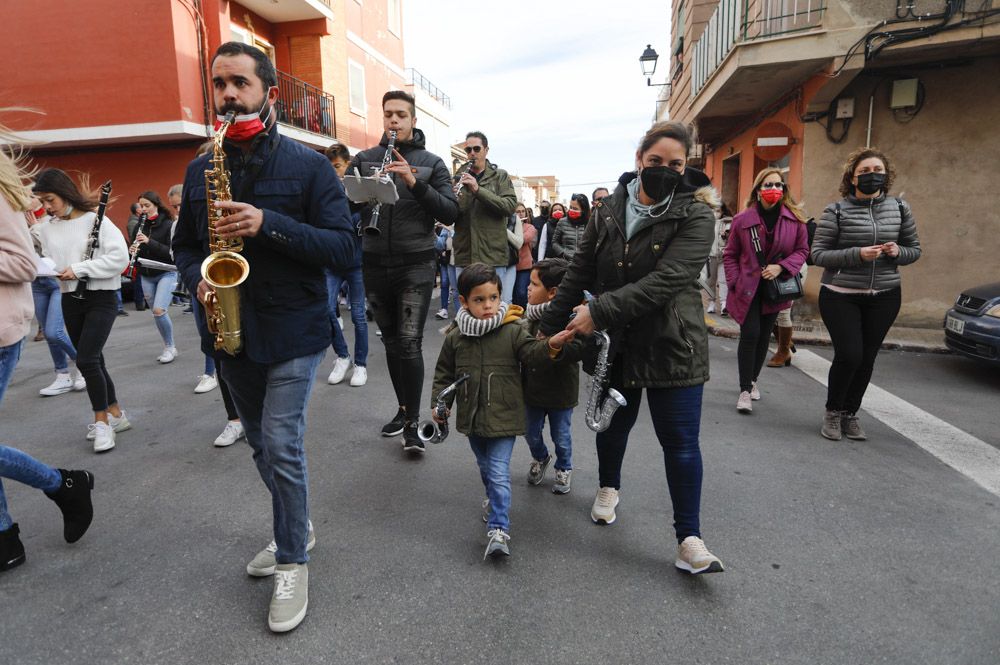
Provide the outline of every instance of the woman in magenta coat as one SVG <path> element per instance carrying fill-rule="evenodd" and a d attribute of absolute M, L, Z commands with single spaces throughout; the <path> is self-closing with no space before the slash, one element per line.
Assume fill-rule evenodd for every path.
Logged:
<path fill-rule="evenodd" d="M 798 274 L 809 253 L 807 229 L 802 214 L 790 195 L 778 168 L 766 168 L 757 175 L 744 210 L 734 217 L 723 259 L 728 289 L 727 307 L 731 315 L 741 326 L 738 350 L 740 393 L 736 409 L 742 413 L 751 413 L 752 401 L 760 399 L 757 379 L 767 354 L 769 336 L 779 312 L 791 306 L 791 302 L 773 303 L 765 299 L 765 281 Z M 762 266 L 754 247 L 751 234 L 752 228 L 756 228 L 765 260 Z"/>

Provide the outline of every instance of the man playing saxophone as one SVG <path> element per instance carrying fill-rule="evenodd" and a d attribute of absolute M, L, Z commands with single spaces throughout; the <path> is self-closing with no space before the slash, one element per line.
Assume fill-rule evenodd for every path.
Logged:
<path fill-rule="evenodd" d="M 316 543 L 308 513 L 306 464 L 303 444 L 305 410 L 318 366 L 331 339 L 324 268 L 344 269 L 354 257 L 354 230 L 343 189 L 330 163 L 322 156 L 281 135 L 276 124 L 277 78 L 272 64 L 262 51 L 239 42 L 222 43 L 211 64 L 217 127 L 228 113 L 236 113 L 223 142 L 232 200 L 222 200 L 206 187 L 206 169 L 210 169 L 212 153 L 195 159 L 186 170 L 179 219 L 173 241 L 175 261 L 189 290 L 210 307 L 212 287 L 202 278 L 201 265 L 210 252 L 210 236 L 225 241 L 242 240 L 242 248 L 235 250 L 247 262 L 249 273 L 233 290 L 239 301 L 234 311 L 230 292 L 228 310 L 239 312 L 240 344 L 219 355 L 222 375 L 229 385 L 259 472 L 273 499 L 273 541 L 246 566 L 250 576 L 275 576 L 267 624 L 273 632 L 295 629 L 305 616 L 308 602 L 308 551 Z M 214 354 L 216 337 L 200 326 L 203 351 Z M 209 206 L 224 212 L 209 228 Z M 215 181 L 226 181 L 223 173 Z"/>

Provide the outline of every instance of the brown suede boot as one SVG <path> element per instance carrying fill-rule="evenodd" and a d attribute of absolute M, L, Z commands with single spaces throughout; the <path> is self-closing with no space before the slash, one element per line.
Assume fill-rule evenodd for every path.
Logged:
<path fill-rule="evenodd" d="M 790 327 L 777 327 L 778 346 L 775 354 L 767 364 L 770 367 L 781 367 L 791 365 L 791 358 L 792 335 L 793 329 Z"/>

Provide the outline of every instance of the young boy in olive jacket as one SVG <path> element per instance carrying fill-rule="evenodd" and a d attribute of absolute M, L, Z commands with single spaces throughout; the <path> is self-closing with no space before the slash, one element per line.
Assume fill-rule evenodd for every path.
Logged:
<path fill-rule="evenodd" d="M 547 415 L 555 453 L 555 482 L 551 491 L 557 494 L 567 494 L 570 490 L 572 463 L 571 425 L 573 410 L 578 403 L 579 387 L 579 359 L 584 347 L 579 339 L 564 345 L 557 362 L 522 367 L 527 426 L 525 437 L 533 458 L 528 471 L 528 483 L 539 486 L 552 459 L 543 438 L 544 423 Z M 569 265 L 566 259 L 554 258 L 540 261 L 532 267 L 528 289 L 528 305 L 525 317 L 520 323 L 532 338 L 536 338 L 541 318 L 549 303 L 555 296 Z"/>
<path fill-rule="evenodd" d="M 521 325 L 515 325 L 523 310 L 520 306 L 502 303 L 500 299 L 501 282 L 494 268 L 483 264 L 471 264 L 458 277 L 459 300 L 462 307 L 446 335 L 438 360 L 431 394 L 433 419 L 439 424 L 443 423 L 434 408 L 439 393 L 465 374 L 469 376 L 447 400 L 450 414 L 451 402 L 457 401 L 456 429 L 467 436 L 478 463 L 481 478 L 487 493 L 488 514 L 485 518 L 488 525 L 486 556 L 509 556 L 509 510 L 511 498 L 510 460 L 516 436 L 525 434 L 525 409 L 522 392 L 520 363 L 531 364 L 547 363 L 558 356 L 564 343 L 572 339 L 572 333 L 563 331 L 547 340 L 535 340 Z"/>

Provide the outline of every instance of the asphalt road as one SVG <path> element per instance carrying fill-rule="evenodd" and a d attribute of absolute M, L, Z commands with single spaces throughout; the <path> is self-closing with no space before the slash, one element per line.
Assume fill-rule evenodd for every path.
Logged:
<path fill-rule="evenodd" d="M 869 442 L 829 442 L 819 436 L 824 388 L 794 368 L 765 371 L 753 416 L 736 414 L 735 340 L 712 339 L 712 381 L 706 386 L 702 435 L 705 464 L 702 521 L 706 543 L 726 563 L 726 573 L 692 578 L 673 569 L 675 547 L 662 461 L 646 411 L 640 416 L 625 463 L 619 519 L 612 527 L 596 527 L 588 518 L 597 478 L 592 436 L 576 413 L 573 492 L 559 497 L 544 487 L 527 486 L 528 448 L 519 441 L 513 458 L 512 559 L 498 564 L 483 561 L 482 489 L 469 447 L 457 433 L 419 459 L 405 457 L 397 440 L 378 437 L 378 428 L 396 412 L 380 343 L 373 333 L 368 386 L 326 385 L 333 355 L 328 353 L 311 399 L 307 439 L 312 516 L 319 539 L 310 563 L 310 614 L 297 631 L 278 637 L 265 628 L 271 581 L 246 577 L 244 565 L 270 538 L 270 502 L 244 444 L 216 450 L 211 442 L 225 424 L 220 395 L 191 392 L 202 369 L 191 319 L 172 308 L 182 356 L 170 366 L 157 365 L 160 344 L 148 312 L 118 320 L 107 350 L 110 369 L 134 429 L 119 435 L 116 450 L 97 457 L 84 439 L 89 408 L 83 393 L 43 399 L 36 394 L 52 377 L 45 344 L 29 342 L 0 411 L 0 439 L 59 467 L 91 469 L 97 476 L 95 525 L 77 545 L 62 542 L 59 511 L 39 492 L 8 481 L 8 500 L 28 552 L 27 564 L 0 575 L 0 663 L 667 663 L 875 663 L 996 665 L 1000 660 L 1000 500 L 876 420 L 865 418 Z M 874 382 L 993 445 L 998 445 L 997 374 L 955 358 L 884 352 Z M 442 338 L 433 319 L 427 326 L 425 354 L 431 367 Z"/>

